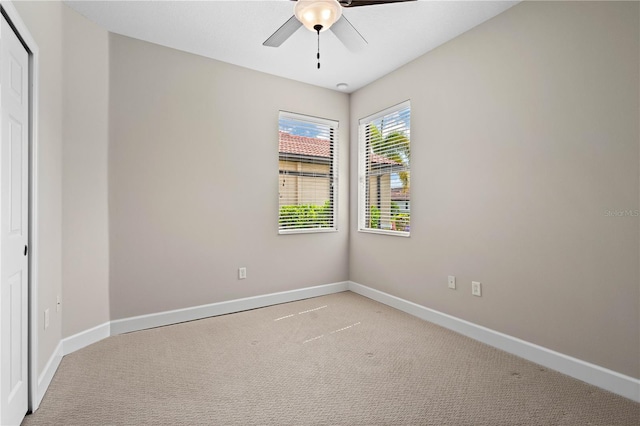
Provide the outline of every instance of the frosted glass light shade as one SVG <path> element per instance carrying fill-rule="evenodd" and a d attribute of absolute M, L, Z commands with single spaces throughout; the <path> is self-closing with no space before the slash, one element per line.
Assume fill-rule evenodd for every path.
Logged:
<path fill-rule="evenodd" d="M 316 32 L 315 25 L 322 25 L 321 32 L 326 30 L 341 17 L 342 8 L 337 0 L 297 0 L 294 11 L 296 17 L 308 30 Z"/>

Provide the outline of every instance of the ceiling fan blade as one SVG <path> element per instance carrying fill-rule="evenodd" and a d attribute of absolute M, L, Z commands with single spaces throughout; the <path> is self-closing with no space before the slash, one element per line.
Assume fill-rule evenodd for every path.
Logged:
<path fill-rule="evenodd" d="M 263 46 L 278 47 L 299 29 L 303 25 L 294 15 L 288 20 L 266 40 L 263 42 Z"/>
<path fill-rule="evenodd" d="M 363 49 L 368 43 L 364 38 L 347 19 L 343 14 L 340 19 L 333 24 L 330 29 L 336 36 L 350 51 L 355 52 Z"/>
<path fill-rule="evenodd" d="M 417 0 L 339 0 L 343 7 L 352 7 L 367 6 L 383 4 L 395 3 L 413 1 Z"/>

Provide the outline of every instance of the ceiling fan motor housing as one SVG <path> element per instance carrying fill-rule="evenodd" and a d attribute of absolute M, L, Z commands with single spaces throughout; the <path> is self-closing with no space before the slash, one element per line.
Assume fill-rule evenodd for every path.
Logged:
<path fill-rule="evenodd" d="M 342 7 L 349 8 L 417 1 L 415 0 L 291 0 L 296 2 L 293 16 L 288 20 L 263 43 L 263 46 L 278 47 L 298 30 L 303 25 L 310 31 L 319 33 L 331 29 L 334 34 L 350 51 L 357 52 L 364 48 L 368 42 L 363 37 L 342 13 Z"/>
<path fill-rule="evenodd" d="M 325 31 L 330 28 L 332 24 L 336 22 L 342 16 L 342 8 L 338 0 L 297 0 L 294 11 L 296 17 L 309 31 L 320 32 Z"/>

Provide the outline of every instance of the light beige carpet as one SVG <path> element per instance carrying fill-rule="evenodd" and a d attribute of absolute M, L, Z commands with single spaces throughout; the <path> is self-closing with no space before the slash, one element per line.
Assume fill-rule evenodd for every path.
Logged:
<path fill-rule="evenodd" d="M 640 425 L 640 404 L 615 395 L 495 349 L 350 292 L 346 292 L 261 309 L 111 337 L 65 357 L 37 413 L 27 416 L 23 425 L 432 425 Z"/>

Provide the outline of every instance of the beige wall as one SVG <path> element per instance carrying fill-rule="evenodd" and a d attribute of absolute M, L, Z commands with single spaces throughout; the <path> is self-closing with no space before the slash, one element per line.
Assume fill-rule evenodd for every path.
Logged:
<path fill-rule="evenodd" d="M 38 187 L 39 193 L 37 211 L 39 233 L 37 242 L 38 252 L 37 269 L 39 273 L 38 280 L 38 331 L 38 370 L 42 371 L 60 341 L 62 328 L 61 313 L 56 313 L 56 296 L 62 293 L 61 274 L 61 259 L 62 237 L 61 224 L 62 184 L 62 74 L 62 4 L 57 2 L 15 2 L 15 6 L 38 46 L 40 63 L 39 71 L 38 140 Z M 50 311 L 50 327 L 44 331 L 44 311 L 47 307 Z"/>
<path fill-rule="evenodd" d="M 278 111 L 283 110 L 340 120 L 340 173 L 348 175 L 348 95 L 295 82 L 117 35 L 110 35 L 110 142 L 109 165 L 110 249 L 110 299 L 112 320 L 133 316 L 341 281 L 348 279 L 348 182 L 343 178 L 339 184 L 339 233 L 278 236 Z M 240 281 L 236 278 L 239 266 L 248 267 L 248 279 Z"/>
<path fill-rule="evenodd" d="M 360 233 L 351 228 L 350 251 L 350 278 L 354 281 L 633 377 L 640 377 L 639 254 L 639 217 L 606 217 L 606 210 L 639 210 L 639 3 L 551 2 L 526 1 L 351 95 L 351 140 L 357 140 L 357 119 L 410 98 L 412 109 L 412 210 L 410 239 Z M 351 145 L 351 190 L 357 190 L 357 143 Z M 483 297 L 472 297 L 470 287 L 472 279 L 483 283 Z M 447 275 L 457 276 L 458 291 L 447 289 Z M 356 197 L 351 198 L 351 223 L 357 219 Z"/>
<path fill-rule="evenodd" d="M 63 338 L 88 329 L 109 321 L 109 281 L 107 164 L 108 160 L 108 54 L 108 32 L 64 5 L 63 10 L 63 82 L 64 92 L 63 105 L 62 242 L 62 271 L 64 312 L 62 330 Z"/>

